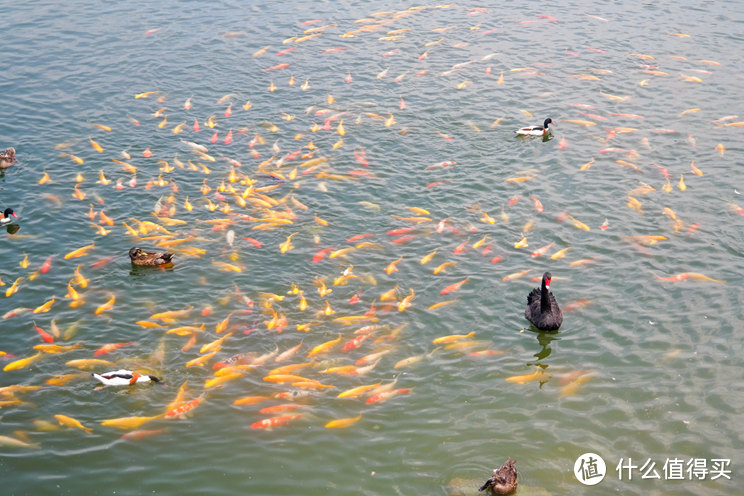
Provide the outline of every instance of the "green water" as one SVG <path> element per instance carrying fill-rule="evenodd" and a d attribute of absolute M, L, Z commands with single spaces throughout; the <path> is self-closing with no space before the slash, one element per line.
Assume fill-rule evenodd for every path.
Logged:
<path fill-rule="evenodd" d="M 374 31 L 338 37 L 375 21 L 353 23 L 374 13 L 405 11 L 415 4 L 378 2 L 86 4 L 39 3 L 5 5 L 0 148 L 15 147 L 19 162 L 0 175 L 0 207 L 12 207 L 20 218 L 0 238 L 2 291 L 23 276 L 16 294 L 0 297 L 0 313 L 39 306 L 55 296 L 51 311 L 1 320 L 0 351 L 22 358 L 33 356 L 42 341 L 33 326 L 60 329 L 59 345 L 82 342 L 84 349 L 44 357 L 26 368 L 0 373 L 0 387 L 19 384 L 43 387 L 16 397 L 31 404 L 0 408 L 0 435 L 39 444 L 37 449 L 0 446 L 3 494 L 352 494 L 443 494 L 450 481 L 483 481 L 509 457 L 517 460 L 520 484 L 536 494 L 735 494 L 742 456 L 741 422 L 743 407 L 740 326 L 741 218 L 730 203 L 740 204 L 741 128 L 716 126 L 710 122 L 735 113 L 741 82 L 741 11 L 735 3 L 621 4 L 466 4 L 372 17 L 389 23 Z M 249 427 L 267 417 L 258 410 L 290 402 L 272 398 L 257 405 L 234 406 L 235 399 L 298 389 L 262 380 L 276 366 L 304 363 L 311 348 L 339 337 L 344 345 L 361 325 L 343 326 L 332 319 L 367 313 L 374 301 L 382 330 L 346 355 L 337 347 L 319 358 L 343 367 L 372 352 L 394 347 L 367 376 L 322 374 L 319 367 L 296 372 L 337 388 L 311 392 L 301 418 L 269 431 Z M 300 351 L 286 362 L 265 365 L 212 391 L 187 420 L 152 420 L 138 429 L 167 431 L 139 440 L 120 439 L 127 431 L 100 425 L 105 419 L 162 415 L 186 380 L 188 401 L 199 396 L 215 362 L 239 353 L 283 351 L 302 343 Z M 207 240 L 181 244 L 207 251 L 200 258 L 176 254 L 174 268 L 165 270 L 133 268 L 126 253 L 133 246 L 156 250 L 155 241 L 130 236 L 121 223 L 149 220 L 159 199 L 187 224 L 165 227 L 180 239 L 190 234 Z M 205 220 L 268 214 L 225 193 L 231 214 L 205 208 L 231 170 L 223 155 L 243 163 L 236 171 L 256 181 L 254 188 L 280 185 L 265 195 L 291 208 L 294 224 L 272 230 L 252 230 L 258 223 L 238 217 L 228 229 L 213 231 Z M 45 384 L 53 376 L 79 372 L 65 363 L 88 358 L 105 343 L 136 342 L 102 357 L 115 363 L 96 372 L 132 367 L 160 376 L 166 384 L 102 389 L 86 375 L 59 386 Z M 537 333 L 523 317 L 527 295 L 547 269 L 553 274 L 552 292 L 563 307 L 583 300 L 581 308 L 566 312 L 559 333 Z M 310 140 L 329 161 L 312 173 L 281 182 L 257 170 L 261 162 L 306 148 Z M 673 458 L 731 459 L 732 479 L 664 481 L 663 463 Z M 181 351 L 188 339 L 136 324 L 152 314 L 191 307 L 194 312 L 168 327 L 206 324 L 193 349 Z M 336 397 L 342 390 L 397 379 L 396 387 L 413 390 L 379 405 Z M 575 460 L 586 451 L 602 455 L 608 474 L 598 486 L 582 486 L 572 473 Z M 202 346 L 218 338 L 215 327 L 232 313 L 227 330 L 234 333 L 206 367 L 185 367 Z M 614 466 L 630 457 L 639 465 L 652 458 L 663 480 L 619 480 Z M 287 296 L 272 305 L 289 323 L 281 334 L 266 326 L 272 315 L 260 313 L 260 292 Z M 404 206 L 430 211 L 410 242 L 398 244 L 385 232 L 417 225 L 394 217 L 419 217 Z M 434 338 L 473 332 L 480 345 L 466 351 L 435 349 Z M 550 118 L 557 122 L 549 139 L 515 137 L 514 130 Z M 58 425 L 54 415 L 70 416 L 93 430 L 38 431 L 39 420 Z M 415 297 L 407 310 L 386 309 L 379 296 L 399 285 L 398 300 L 414 289 Z M 89 203 L 115 221 L 104 237 L 90 226 Z M 72 308 L 67 288 L 77 266 L 89 285 L 76 288 L 85 304 Z M 312 263 L 320 249 L 350 247 L 365 242 L 380 244 Z M 215 163 L 193 154 L 179 139 L 206 145 Z M 721 281 L 662 281 L 679 273 L 697 273 Z M 281 42 L 327 24 L 337 24 L 305 42 Z M 345 429 L 325 429 L 326 422 L 359 416 L 360 420 Z M 655 191 L 634 194 L 643 213 L 629 207 L 628 193 L 646 184 Z M 522 385 L 505 379 L 534 373 L 538 365 L 546 374 Z M 393 369 L 398 360 L 432 353 L 411 368 Z M 137 186 L 127 186 L 132 176 L 112 158 L 137 166 Z M 332 286 L 350 264 L 360 279 Z M 312 281 L 321 276 L 333 292 L 322 299 Z M 94 243 L 88 256 L 64 260 L 64 254 Z M 292 283 L 303 289 L 309 308 L 300 312 Z M 374 345 L 372 341 L 405 324 L 395 340 Z M 284 177 L 305 160 L 297 157 L 277 169 Z M 634 243 L 629 236 L 664 236 L 655 244 Z M 486 348 L 505 353 L 470 358 L 468 353 Z M 255 302 L 251 309 L 235 297 L 235 287 Z M 213 261 L 239 266 L 243 272 L 223 272 Z M 440 290 L 467 278 L 465 285 L 448 296 Z M 84 202 L 71 197 L 79 173 Z M 281 255 L 279 246 L 293 233 L 293 249 Z M 28 279 L 52 255 L 51 270 Z M 671 191 L 665 192 L 666 180 L 654 163 L 669 170 Z M 636 128 L 606 140 L 610 128 Z M 554 246 L 539 258 L 529 254 L 552 242 Z M 326 132 L 323 119 L 344 112 Z M 401 28 L 404 39 L 378 40 Z M 505 276 L 530 269 L 523 278 L 504 282 Z M 573 389 L 565 386 L 582 373 L 590 373 Z M 432 271 L 445 262 L 457 263 L 436 276 Z M 367 113 L 396 120 L 390 128 Z M 160 176 L 172 185 L 145 187 Z M 346 240 L 358 234 L 376 234 L 351 244 Z M 94 314 L 115 295 L 113 309 Z M 307 322 L 318 322 L 307 333 L 295 329 Z M 247 336 L 242 330 L 257 320 L 262 323 Z M 563 211 L 591 229 L 579 230 Z M 450 300 L 458 302 L 432 311 L 431 305 Z M 188 159 L 211 170 L 189 170 Z M 354 158 L 363 148 L 369 168 Z M 257 133 L 266 143 L 247 147 Z M 610 147 L 637 152 L 599 153 Z M 384 269 L 401 257 L 396 273 Z M 529 246 L 515 249 L 524 232 Z M 97 184 L 101 169 L 111 184 Z M 445 217 L 453 228 L 435 229 Z M 160 159 L 176 169 L 162 173 Z M 46 170 L 53 182 L 38 185 Z M 596 122 L 588 128 L 566 120 Z M 549 257 L 570 246 L 563 259 Z M 504 180 L 537 175 L 523 183 Z M 336 314 L 322 315 L 327 301 Z M 456 165 L 426 169 L 447 160 Z M 290 67 L 261 72 L 283 62 Z M 438 250 L 426 266 L 420 259 Z M 79 165 L 60 151 L 83 159 Z M 489 235 L 478 251 L 471 246 Z M 241 238 L 256 238 L 260 249 Z M 95 152 L 88 137 L 104 148 Z M 361 302 L 348 303 L 361 290 Z"/>

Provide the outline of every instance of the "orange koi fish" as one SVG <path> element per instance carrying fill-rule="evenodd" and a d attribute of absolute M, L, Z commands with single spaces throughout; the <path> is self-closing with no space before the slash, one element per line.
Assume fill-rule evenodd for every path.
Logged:
<path fill-rule="evenodd" d="M 453 292 L 458 290 L 464 283 L 468 281 L 469 277 L 459 282 L 446 287 L 442 291 L 439 293 L 445 295 Z"/>
<path fill-rule="evenodd" d="M 549 249 L 554 245 L 554 242 L 537 250 L 533 252 L 531 256 L 534 258 L 541 256 Z"/>
<path fill-rule="evenodd" d="M 302 415 L 290 415 L 292 416 L 273 417 L 275 418 L 266 419 L 255 423 L 251 425 L 251 429 L 263 429 L 270 430 L 274 427 L 279 426 L 286 424 L 291 421 L 302 417 Z"/>
<path fill-rule="evenodd" d="M 167 419 L 175 419 L 173 418 L 185 419 L 188 414 L 192 414 L 191 412 L 200 404 L 206 399 L 207 392 L 203 392 L 199 397 L 180 406 L 166 413 L 164 418 Z"/>

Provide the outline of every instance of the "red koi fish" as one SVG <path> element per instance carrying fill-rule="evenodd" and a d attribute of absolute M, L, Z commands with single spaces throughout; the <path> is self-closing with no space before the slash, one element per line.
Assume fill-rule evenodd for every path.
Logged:
<path fill-rule="evenodd" d="M 589 304 L 593 300 L 582 300 L 577 302 L 566 305 L 563 310 L 565 312 L 576 310 Z"/>
<path fill-rule="evenodd" d="M 389 235 L 394 236 L 406 234 L 416 229 L 416 227 L 411 227 L 407 228 L 404 228 L 392 230 L 387 232 L 386 234 Z"/>
<path fill-rule="evenodd" d="M 97 268 L 102 267 L 102 266 L 107 264 L 115 258 L 117 258 L 114 256 L 109 256 L 111 257 L 106 257 L 95 262 L 91 265 L 91 268 Z"/>
<path fill-rule="evenodd" d="M 312 262 L 314 263 L 318 263 L 319 262 L 324 258 L 326 254 L 335 249 L 335 247 L 332 247 L 325 249 L 318 252 L 314 257 Z"/>
<path fill-rule="evenodd" d="M 182 405 L 170 411 L 165 415 L 165 419 L 171 419 L 178 418 L 182 419 L 186 418 L 186 414 L 190 412 L 198 406 L 205 398 L 207 393 L 205 392 L 197 398 Z"/>
<path fill-rule="evenodd" d="M 193 127 L 193 130 L 196 132 L 198 132 L 200 128 L 199 124 L 197 119 L 195 119 Z"/>
<path fill-rule="evenodd" d="M 521 197 L 521 195 L 517 195 L 508 201 L 508 205 L 511 206 L 518 202 L 518 201 Z"/>
<path fill-rule="evenodd" d="M 398 49 L 394 49 L 396 50 L 393 50 L 384 54 L 383 53 L 383 57 L 388 57 L 394 54 L 400 50 Z"/>
<path fill-rule="evenodd" d="M 391 241 L 392 243 L 399 244 L 403 244 L 408 242 L 416 238 L 416 236 L 415 235 L 411 235 L 409 236 L 405 236 Z"/>
<path fill-rule="evenodd" d="M 228 108 L 227 110 L 226 108 L 225 114 L 224 112 L 225 117 L 230 117 L 231 113 L 232 113 L 231 110 L 232 104 L 230 104 Z"/>
<path fill-rule="evenodd" d="M 502 261 L 504 256 L 504 254 L 501 254 L 495 257 L 491 260 L 491 263 L 497 263 Z"/>
<path fill-rule="evenodd" d="M 464 279 L 464 280 L 457 283 L 451 285 L 441 290 L 440 294 L 441 294 L 445 295 L 453 292 L 458 290 L 464 283 L 468 281 L 469 278 Z"/>
<path fill-rule="evenodd" d="M 366 237 L 371 237 L 376 235 L 372 234 L 360 234 L 362 235 L 357 235 L 352 237 L 347 240 L 347 242 L 353 242 L 357 241 Z"/>
<path fill-rule="evenodd" d="M 499 29 L 490 29 L 492 30 L 485 31 L 481 33 L 482 37 L 484 35 L 491 34 L 497 31 Z"/>
<path fill-rule="evenodd" d="M 670 174 L 669 174 L 668 170 L 663 167 L 662 167 L 657 164 L 653 163 L 653 165 L 657 167 L 661 172 L 664 176 L 666 179 L 670 178 Z"/>
<path fill-rule="evenodd" d="M 213 143 L 216 143 L 218 139 L 218 132 L 215 132 L 211 139 L 212 144 Z"/>
<path fill-rule="evenodd" d="M 277 65 L 263 70 L 262 72 L 267 72 L 273 70 L 279 70 L 287 68 L 290 64 L 288 63 L 284 64 L 279 64 Z"/>
<path fill-rule="evenodd" d="M 227 135 L 224 141 L 225 144 L 229 144 L 233 141 L 233 137 L 232 130 L 230 130 Z"/>
<path fill-rule="evenodd" d="M 535 204 L 535 208 L 538 212 L 542 213 L 543 211 L 543 207 L 540 201 L 536 198 L 532 196 L 529 197 L 534 200 Z"/>
<path fill-rule="evenodd" d="M 590 47 L 583 47 L 586 49 L 592 50 L 598 53 L 604 54 L 605 52 L 605 51 L 597 49 Z"/>
<path fill-rule="evenodd" d="M 138 430 L 127 433 L 122 435 L 120 439 L 125 439 L 140 440 L 153 435 L 162 434 L 168 431 L 165 429 L 161 429 L 159 430 Z"/>
<path fill-rule="evenodd" d="M 45 342 L 50 343 L 54 342 L 54 338 L 49 334 L 45 331 L 39 327 L 34 324 L 34 328 Z"/>
<path fill-rule="evenodd" d="M 43 273 L 47 273 L 51 267 L 52 256 L 50 256 L 44 263 L 41 268 L 41 272 Z"/>
<path fill-rule="evenodd" d="M 350 350 L 358 348 L 362 342 L 371 336 L 371 334 L 363 334 L 346 343 L 342 349 L 342 353 L 345 353 Z"/>
<path fill-rule="evenodd" d="M 375 331 L 381 327 L 377 325 L 369 325 L 371 326 L 366 326 L 359 329 L 354 332 L 354 334 L 367 334 Z"/>
<path fill-rule="evenodd" d="M 281 51 L 276 54 L 276 56 L 281 56 L 286 54 L 297 48 L 298 47 L 293 47 Z"/>
<path fill-rule="evenodd" d="M 361 164 L 366 167 L 369 167 L 369 162 L 366 161 L 363 156 L 364 152 L 362 152 L 362 155 L 361 155 L 356 152 L 354 152 L 354 156 L 359 162 Z"/>
<path fill-rule="evenodd" d="M 124 346 L 136 344 L 133 342 L 129 342 L 127 343 L 114 343 L 105 345 L 97 350 L 94 354 L 94 356 L 98 356 L 107 354 L 115 350 Z"/>
<path fill-rule="evenodd" d="M 353 80 L 353 79 L 350 73 L 349 72 L 345 80 L 347 83 L 351 83 Z"/>
<path fill-rule="evenodd" d="M 323 20 L 309 20 L 311 21 L 306 21 L 301 23 L 301 25 L 308 25 L 320 22 L 323 22 Z M 332 49 L 335 50 L 340 50 L 338 49 Z"/>
<path fill-rule="evenodd" d="M 584 115 L 588 117 L 600 120 L 604 120 L 607 121 L 608 119 L 608 118 L 594 114 L 579 112 L 582 115 Z"/>
<path fill-rule="evenodd" d="M 302 415 L 292 415 L 286 416 L 272 418 L 263 420 L 255 423 L 251 425 L 251 429 L 263 429 L 270 430 L 274 427 L 283 425 L 295 419 L 302 417 Z"/>
<path fill-rule="evenodd" d="M 380 393 L 369 398 L 366 403 L 368 404 L 383 403 L 396 396 L 399 394 L 404 394 L 412 392 L 410 389 L 399 389 L 390 391 Z"/>
<path fill-rule="evenodd" d="M 325 50 L 322 54 L 326 54 L 347 49 L 346 47 L 340 47 L 338 48 L 334 48 Z"/>
<path fill-rule="evenodd" d="M 360 297 L 363 291 L 359 291 L 359 292 L 353 295 L 349 302 L 349 303 L 353 305 L 359 302 L 360 301 Z"/>
<path fill-rule="evenodd" d="M 438 185 L 447 183 L 449 181 L 437 181 L 433 183 L 430 183 L 428 186 L 427 184 L 427 188 L 430 188 Z"/>
<path fill-rule="evenodd" d="M 571 52 L 569 52 L 566 48 L 565 53 L 571 56 L 578 57 L 580 57 L 581 56 L 575 53 Z"/>
<path fill-rule="evenodd" d="M 531 254 L 532 258 L 536 258 L 543 255 L 544 253 L 554 245 L 554 242 L 550 244 L 545 246 L 535 251 Z"/>
<path fill-rule="evenodd" d="M 600 153 L 604 154 L 609 153 L 619 152 L 626 153 L 630 153 L 630 150 L 618 148 L 607 148 L 609 149 L 604 149 L 599 152 Z"/>
<path fill-rule="evenodd" d="M 469 244 L 469 239 L 468 239 L 456 247 L 454 251 L 454 254 L 460 254 L 466 249 L 468 242 Z"/>
<path fill-rule="evenodd" d="M 556 19 L 553 17 L 545 15 L 536 15 L 536 17 L 544 18 L 550 21 L 554 22 L 558 22 L 557 19 Z"/>

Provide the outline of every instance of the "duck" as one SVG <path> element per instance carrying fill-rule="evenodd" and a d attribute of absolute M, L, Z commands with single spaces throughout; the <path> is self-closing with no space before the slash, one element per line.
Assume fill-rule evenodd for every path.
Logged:
<path fill-rule="evenodd" d="M 175 255 L 171 253 L 144 252 L 139 247 L 135 247 L 129 250 L 129 255 L 133 264 L 143 266 L 158 266 L 172 263 L 172 257 Z"/>
<path fill-rule="evenodd" d="M 13 210 L 12 208 L 6 208 L 4 212 L 0 215 L 2 215 L 0 218 L 0 225 L 4 225 L 8 224 L 12 222 L 12 218 L 10 217 L 14 217 L 17 218 L 17 216 Z"/>
<path fill-rule="evenodd" d="M 156 376 L 141 374 L 128 370 L 124 369 L 101 374 L 91 373 L 92 376 L 106 386 L 121 386 L 132 385 L 136 383 L 146 383 L 151 382 L 158 383 L 162 382 Z"/>
<path fill-rule="evenodd" d="M 10 147 L 3 152 L 0 152 L 0 169 L 8 168 L 13 165 L 16 161 L 16 157 L 14 148 Z"/>
<path fill-rule="evenodd" d="M 509 494 L 516 491 L 518 483 L 518 475 L 515 465 L 517 460 L 513 461 L 509 458 L 500 468 L 493 471 L 493 476 L 487 480 L 483 486 L 479 488 L 479 491 L 487 490 L 494 494 Z"/>
<path fill-rule="evenodd" d="M 556 331 L 560 328 L 563 319 L 562 312 L 553 294 L 549 292 L 550 284 L 552 277 L 550 271 L 543 274 L 541 288 L 535 288 L 529 294 L 527 298 L 527 306 L 525 310 L 525 316 L 536 328 L 542 331 Z"/>
<path fill-rule="evenodd" d="M 554 123 L 551 118 L 547 118 L 544 122 L 542 127 L 538 126 L 528 127 L 518 129 L 515 133 L 519 135 L 536 136 L 542 136 L 550 132 L 548 125 Z"/>

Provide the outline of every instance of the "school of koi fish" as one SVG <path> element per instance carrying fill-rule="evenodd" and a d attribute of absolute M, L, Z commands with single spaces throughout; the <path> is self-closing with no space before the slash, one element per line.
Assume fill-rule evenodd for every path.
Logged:
<path fill-rule="evenodd" d="M 350 191 L 381 184 L 396 171 L 379 145 L 362 146 L 364 132 L 386 130 L 386 139 L 455 142 L 460 138 L 420 124 L 404 95 L 379 107 L 372 102 L 346 101 L 333 90 L 361 79 L 391 86 L 411 77 L 445 86 L 448 91 L 497 91 L 504 86 L 528 84 L 550 72 L 555 63 L 526 60 L 523 67 L 508 67 L 496 53 L 474 57 L 475 51 L 497 51 L 500 28 L 481 20 L 489 9 L 451 4 L 375 13 L 354 21 L 299 20 L 295 36 L 267 41 L 252 54 L 261 71 L 250 77 L 269 78 L 264 94 L 228 93 L 207 99 L 151 87 L 120 98 L 131 100 L 131 113 L 104 121 L 88 121 L 89 135 L 75 135 L 55 147 L 60 164 L 49 164 L 37 180 L 48 203 L 71 213 L 70 226 L 81 233 L 78 248 L 37 260 L 24 256 L 2 271 L 6 307 L 11 308 L 16 294 L 43 287 L 55 271 L 66 279 L 66 294 L 51 294 L 35 306 L 10 309 L 2 317 L 3 327 L 28 335 L 28 347 L 0 349 L 0 407 L 3 413 L 18 410 L 24 429 L 0 433 L 0 448 L 40 448 L 49 432 L 67 428 L 138 440 L 177 431 L 179 422 L 199 415 L 198 407 L 219 395 L 244 412 L 248 428 L 266 430 L 299 424 L 352 429 L 387 401 L 403 402 L 421 386 L 405 373 L 443 356 L 467 359 L 475 366 L 506 354 L 492 328 L 442 334 L 422 350 L 416 324 L 420 314 L 441 315 L 478 296 L 466 291 L 474 278 L 526 296 L 549 266 L 568 323 L 594 300 L 561 301 L 562 286 L 603 262 L 611 262 L 611 255 L 594 254 L 543 235 L 571 229 L 611 234 L 614 225 L 592 213 L 563 210 L 557 198 L 545 199 L 529 188 L 545 173 L 539 168 L 492 172 L 501 184 L 490 203 L 469 204 L 458 212 L 438 210 L 431 194 L 459 186 L 446 172 L 469 164 L 455 152 L 428 166 L 411 183 L 419 184 L 416 197 L 407 197 L 396 212 L 368 200 L 350 203 Z M 686 58 L 684 52 L 626 53 L 622 62 L 599 47 L 580 46 L 563 51 L 578 69 L 565 77 L 595 88 L 604 105 L 570 101 L 544 115 L 515 107 L 483 129 L 468 121 L 467 132 L 503 131 L 500 137 L 568 156 L 572 177 L 610 171 L 628 188 L 615 217 L 654 215 L 644 198 L 689 202 L 712 157 L 724 158 L 726 149 L 721 143 L 697 160 L 687 159 L 696 149 L 695 129 L 705 125 L 724 134 L 744 125 L 735 114 L 701 122 L 702 108 L 680 109 L 668 129 L 644 126 L 643 108 L 634 106 L 633 98 L 606 92 L 624 63 L 637 78 L 637 87 L 650 90 L 668 78 L 699 86 L 722 65 L 714 60 Z M 169 293 L 168 276 L 197 268 L 222 271 L 226 289 L 218 296 L 205 286 L 203 299 L 165 308 L 155 301 L 144 307 L 116 307 L 122 293 L 107 288 L 107 270 L 129 262 L 126 252 L 135 245 L 147 251 L 174 253 L 174 264 L 132 268 L 132 277 Z M 46 390 L 72 388 L 87 383 L 105 392 L 118 386 L 170 395 L 165 405 L 153 401 L 127 417 L 111 418 L 109 397 L 82 419 L 61 413 L 40 419 L 32 408 Z M 303 52 L 315 54 L 317 63 L 338 64 L 360 50 L 369 51 L 386 68 L 381 71 L 346 71 L 335 81 L 322 83 L 324 95 L 305 93 L 317 83 L 312 72 L 293 72 L 293 58 Z M 670 220 L 661 232 L 618 234 L 619 244 L 646 256 L 673 236 L 695 236 L 707 226 L 666 206 L 657 214 Z M 586 368 L 552 376 L 539 364 L 497 381 L 509 386 L 554 383 L 561 397 L 576 395 L 582 385 L 601 374 Z M 139 339 L 128 333 L 126 342 L 94 342 L 78 331 L 81 320 L 91 319 L 114 330 L 119 325 L 137 326 Z M 163 384 L 99 385 L 90 375 L 120 369 L 157 376 Z M 379 218 L 387 216 L 388 229 L 346 223 L 331 206 L 344 203 Z M 661 284 L 689 283 L 726 284 L 720 275 L 672 271 L 648 276 Z M 663 167 L 648 157 L 666 136 L 686 135 L 687 147 Z M 354 403 L 357 416 L 322 418 L 312 411 L 317 403 L 340 400 Z M 95 182 L 77 172 L 74 182 L 59 183 L 54 168 L 73 168 L 91 161 L 101 164 Z M 558 124 L 544 138 L 515 137 L 509 127 L 540 123 L 549 116 Z M 290 91 L 296 106 L 286 112 L 260 113 L 255 103 Z M 109 145 L 109 136 L 147 128 L 151 138 L 134 142 L 123 151 Z M 276 274 L 274 287 L 253 288 L 250 273 L 258 262 Z M 106 203 L 121 192 L 138 192 L 130 213 L 111 212 Z M 579 136 L 596 141 L 595 156 L 571 156 L 571 142 Z M 417 27 L 417 20 L 438 12 L 452 24 L 435 30 Z M 516 24 L 547 29 L 562 19 L 539 14 Z M 413 287 L 399 271 L 406 266 L 429 279 L 425 287 Z M 285 283 L 299 264 L 310 265 L 316 277 Z M 478 261 L 479 273 L 462 272 L 458 264 L 465 256 Z M 739 217 L 744 212 L 728 192 L 720 204 Z M 244 32 L 227 32 L 222 37 L 256 43 Z M 23 215 L 12 234 L 23 247 Z M 116 247 L 99 248 L 107 235 L 117 239 Z M 604 18 L 586 14 L 585 23 L 608 23 Z M 54 315 L 62 307 L 76 311 L 61 319 Z M 415 244 L 420 254 L 413 257 L 403 246 Z M 412 41 L 420 52 L 395 45 Z M 508 260 L 520 270 L 501 269 Z M 671 32 L 671 37 L 685 40 L 689 35 Z M 137 341 L 158 342 L 146 349 Z M 521 319 L 524 306 L 512 309 Z M 143 34 L 156 38 L 159 28 Z"/>

